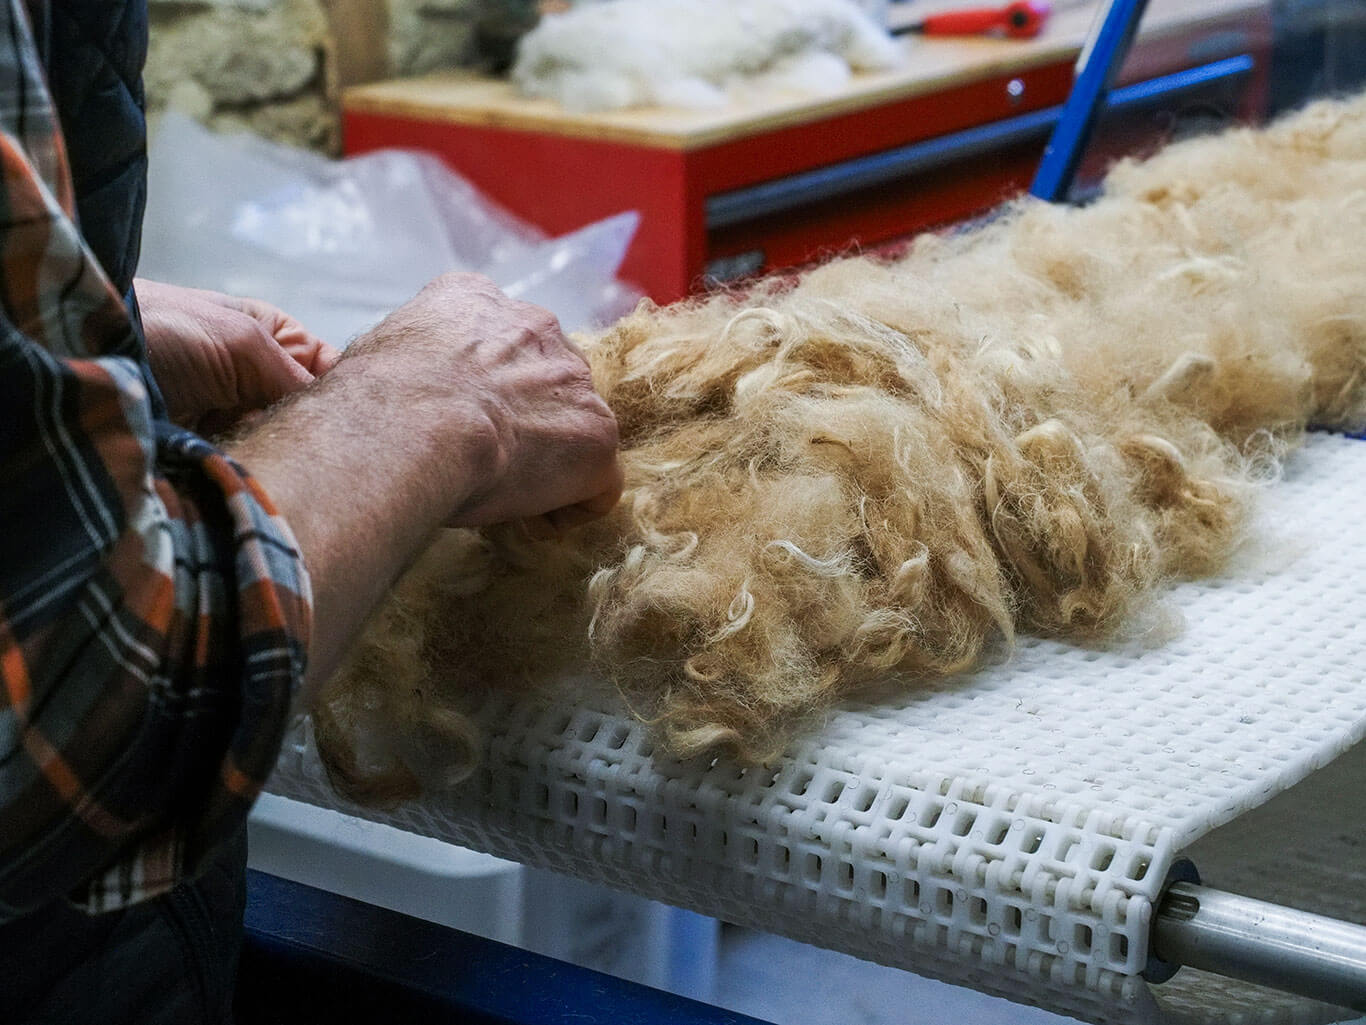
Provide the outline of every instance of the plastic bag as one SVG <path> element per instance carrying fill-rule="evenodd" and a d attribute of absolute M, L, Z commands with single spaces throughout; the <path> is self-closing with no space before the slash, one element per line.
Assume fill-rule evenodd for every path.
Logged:
<path fill-rule="evenodd" d="M 432 155 L 390 149 L 339 161 L 248 135 L 217 135 L 174 111 L 164 117 L 149 152 L 149 201 L 145 218 L 140 274 L 151 279 L 263 299 L 282 308 L 330 343 L 342 347 L 443 272 L 461 270 L 485 273 L 510 295 L 551 309 L 568 331 L 609 323 L 632 307 L 640 294 L 614 277 L 639 222 L 636 212 L 625 212 L 553 240 L 494 205 Z"/>

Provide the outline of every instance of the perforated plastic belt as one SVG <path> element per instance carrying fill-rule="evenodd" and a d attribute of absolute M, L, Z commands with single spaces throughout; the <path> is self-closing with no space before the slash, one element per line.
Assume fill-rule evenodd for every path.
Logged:
<path fill-rule="evenodd" d="M 1178 583 L 1135 636 L 1099 650 L 1023 636 L 1012 652 L 975 673 L 841 704 L 770 767 L 743 767 L 724 758 L 677 763 L 656 752 L 650 731 L 593 681 L 573 681 L 549 704 L 492 692 L 474 714 L 486 737 L 482 768 L 459 789 L 381 814 L 341 802 L 328 788 L 305 729 L 284 752 L 272 790 L 513 859 L 559 870 L 719 917 L 1093 1020 L 1150 1021 L 1158 1016 L 1156 1000 L 1143 978 L 1153 910 L 1175 857 L 1199 838 L 1269 800 L 1366 737 L 1366 632 L 1358 614 L 1366 586 L 1366 545 L 1340 543 L 1359 536 L 1366 499 L 1366 446 L 1337 435 L 1315 434 L 1257 499 L 1265 517 L 1259 544 L 1222 578 Z M 1259 1003 L 1221 997 L 1205 1020 L 1226 1021 Z"/>

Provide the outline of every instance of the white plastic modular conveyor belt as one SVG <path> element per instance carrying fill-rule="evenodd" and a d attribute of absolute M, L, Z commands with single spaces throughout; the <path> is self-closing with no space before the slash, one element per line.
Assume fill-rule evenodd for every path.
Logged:
<path fill-rule="evenodd" d="M 1164 597 L 1152 630 L 1096 649 L 1027 637 L 985 670 L 844 704 L 769 767 L 744 767 L 724 758 L 679 763 L 655 754 L 649 730 L 608 701 L 541 704 L 494 696 L 478 712 L 487 739 L 482 767 L 460 788 L 390 812 L 365 811 L 338 799 L 327 786 L 303 727 L 286 750 L 271 789 L 526 863 L 543 865 L 697 911 L 1099 1022 L 1319 1022 L 1351 1016 L 1299 998 L 1277 997 L 1242 983 L 1212 985 L 1207 1001 L 1193 985 L 1150 986 L 1143 979 L 1154 905 L 1177 855 L 1328 764 L 1366 735 L 1366 630 L 1361 624 L 1366 568 L 1361 516 L 1366 504 L 1366 442 L 1314 434 L 1261 496 L 1259 536 L 1221 578 L 1176 584 Z M 1247 843 L 1244 850 L 1328 850 L 1333 841 L 1359 853 L 1330 868 L 1351 878 L 1322 886 L 1357 902 L 1337 916 L 1364 920 L 1362 781 L 1331 790 L 1327 806 Z M 1275 879 L 1295 880 L 1294 865 L 1282 865 L 1247 895 L 1276 902 Z M 1201 866 L 1210 887 L 1232 888 Z"/>

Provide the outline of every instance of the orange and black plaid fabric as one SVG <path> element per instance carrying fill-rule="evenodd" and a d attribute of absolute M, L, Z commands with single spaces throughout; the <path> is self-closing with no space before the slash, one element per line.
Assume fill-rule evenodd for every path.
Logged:
<path fill-rule="evenodd" d="M 87 249 L 74 223 L 72 191 L 61 139 L 21 0 L 0 2 L 0 922 L 65 897 L 93 912 L 122 906 L 167 891 L 238 827 L 274 763 L 304 667 L 311 603 L 308 579 L 289 529 L 247 473 L 207 442 L 155 417 L 145 381 L 139 338 L 130 314 Z"/>

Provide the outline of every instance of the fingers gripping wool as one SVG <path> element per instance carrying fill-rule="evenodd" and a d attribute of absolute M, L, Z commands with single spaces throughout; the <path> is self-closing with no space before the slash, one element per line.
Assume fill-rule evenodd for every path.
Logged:
<path fill-rule="evenodd" d="M 1366 101 L 1320 104 L 1262 132 L 1246 130 L 1174 146 L 1147 162 L 1116 167 L 1103 197 L 1085 209 L 1021 202 L 989 226 L 957 237 L 924 237 L 894 263 L 849 258 L 813 270 L 795 284 L 762 283 L 751 292 L 657 309 L 647 304 L 586 345 L 597 384 L 619 418 L 628 490 L 613 514 L 558 541 L 532 543 L 510 529 L 448 533 L 407 576 L 323 696 L 316 711 L 320 749 L 339 788 L 379 802 L 452 783 L 471 769 L 478 745 L 460 709 L 482 687 L 541 687 L 591 664 L 680 755 L 725 746 L 750 759 L 775 753 L 804 718 L 872 679 L 914 680 L 974 666 L 990 644 L 1020 631 L 1094 639 L 1116 629 L 1162 580 L 1214 571 L 1237 542 L 1252 492 L 1307 423 L 1354 424 L 1362 418 L 1366 336 Z"/>

